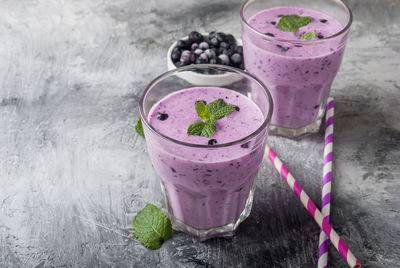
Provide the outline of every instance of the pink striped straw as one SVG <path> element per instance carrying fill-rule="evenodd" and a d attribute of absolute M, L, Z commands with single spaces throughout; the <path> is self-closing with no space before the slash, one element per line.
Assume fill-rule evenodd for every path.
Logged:
<path fill-rule="evenodd" d="M 328 104 L 327 104 L 325 132 L 324 155 L 323 177 L 322 186 L 322 195 L 321 208 L 322 214 L 327 222 L 329 222 L 330 214 L 331 185 L 332 171 L 332 150 L 333 146 L 334 114 L 334 101 L 332 98 L 328 98 Z M 319 241 L 318 268 L 327 268 L 328 256 L 328 250 L 329 240 L 325 233 L 321 230 L 320 232 Z"/>
<path fill-rule="evenodd" d="M 295 194 L 317 223 L 323 230 L 329 238 L 332 243 L 343 257 L 350 267 L 355 268 L 355 267 L 359 268 L 361 265 L 336 232 L 331 226 L 324 218 L 322 214 L 306 193 L 288 170 L 282 163 L 280 159 L 276 156 L 275 152 L 266 144 L 266 150 L 265 154 L 284 179 Z"/>

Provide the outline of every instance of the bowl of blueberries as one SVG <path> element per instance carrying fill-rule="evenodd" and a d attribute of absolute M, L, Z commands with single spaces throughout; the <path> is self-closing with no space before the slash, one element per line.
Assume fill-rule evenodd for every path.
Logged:
<path fill-rule="evenodd" d="M 168 50 L 167 59 L 168 70 L 172 70 L 182 66 L 185 66 L 193 64 L 216 64 L 230 66 L 244 70 L 243 49 L 241 40 L 237 39 L 231 34 L 227 34 L 220 32 L 213 31 L 208 33 L 200 33 L 196 31 L 192 31 L 189 35 L 173 43 Z M 212 84 L 221 86 L 230 84 L 237 81 L 237 76 L 233 76 L 231 73 L 225 73 L 217 69 L 201 72 L 186 72 L 181 74 L 181 77 L 193 84 L 200 85 Z"/>

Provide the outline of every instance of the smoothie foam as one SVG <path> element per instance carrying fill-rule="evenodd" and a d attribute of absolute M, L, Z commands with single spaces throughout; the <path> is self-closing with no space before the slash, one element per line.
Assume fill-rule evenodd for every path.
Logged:
<path fill-rule="evenodd" d="M 147 139 L 150 133 L 146 133 L 146 139 L 153 164 L 161 180 L 168 202 L 169 210 L 172 209 L 174 218 L 195 229 L 208 229 L 236 222 L 241 214 L 245 209 L 247 200 L 252 189 L 254 178 L 262 161 L 266 135 L 263 135 L 261 139 L 252 139 L 249 143 L 219 148 L 198 148 L 183 146 L 172 148 L 156 142 L 156 139 Z M 177 91 L 165 97 L 153 106 L 148 117 L 150 124 L 156 131 L 176 140 L 193 144 L 207 145 L 210 138 L 198 136 L 190 136 L 185 132 L 190 124 L 200 120 L 195 110 L 195 101 L 201 101 L 212 102 L 220 98 L 229 104 L 236 105 L 241 109 L 217 121 L 217 130 L 212 139 L 216 139 L 219 144 L 236 141 L 249 135 L 258 129 L 264 121 L 264 117 L 258 106 L 245 96 L 229 89 L 213 87 L 198 87 Z M 157 118 L 159 113 L 168 114 L 168 118 L 162 121 Z"/>
<path fill-rule="evenodd" d="M 244 45 L 245 63 L 246 70 L 258 77 L 269 88 L 274 101 L 274 112 L 271 123 L 273 125 L 293 129 L 297 129 L 308 125 L 316 120 L 318 115 L 324 108 L 333 80 L 337 73 L 343 56 L 344 46 L 338 39 L 322 40 L 339 32 L 344 27 L 332 17 L 317 11 L 304 8 L 290 7 L 278 7 L 264 10 L 256 14 L 248 20 L 248 24 L 254 29 L 267 36 L 262 37 L 243 25 L 242 32 L 242 37 Z M 312 18 L 312 22 L 298 30 L 296 34 L 279 30 L 276 26 L 283 15 L 308 16 Z M 316 38 L 303 44 L 299 37 L 303 34 L 316 31 Z M 290 42 L 282 40 L 290 40 Z"/>

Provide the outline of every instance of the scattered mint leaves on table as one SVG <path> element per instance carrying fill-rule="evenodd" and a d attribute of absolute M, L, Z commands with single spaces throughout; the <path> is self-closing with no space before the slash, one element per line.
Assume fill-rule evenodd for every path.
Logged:
<path fill-rule="evenodd" d="M 306 39 L 307 40 L 311 40 L 316 37 L 316 31 L 312 32 L 309 32 L 304 34 L 300 36 L 301 41 L 302 40 Z"/>
<path fill-rule="evenodd" d="M 222 99 L 217 99 L 217 100 L 206 105 L 202 102 L 196 102 L 195 108 L 198 115 L 203 121 L 198 121 L 190 125 L 187 130 L 187 134 L 192 135 L 201 136 L 205 137 L 210 138 L 214 135 L 216 131 L 216 127 L 215 125 L 217 121 L 229 115 L 236 110 L 236 106 L 228 104 Z"/>
<path fill-rule="evenodd" d="M 307 25 L 312 22 L 312 18 L 307 16 L 308 17 L 301 17 L 297 15 L 284 15 L 286 16 L 282 16 L 278 24 L 277 23 L 277 28 L 283 31 L 291 32 L 294 34 L 296 33 L 298 29 L 302 27 Z"/>
<path fill-rule="evenodd" d="M 157 207 L 151 204 L 147 204 L 144 209 L 138 212 L 133 221 L 133 230 L 135 235 L 141 244 L 147 248 L 152 249 L 156 249 L 160 248 L 163 243 L 171 237 L 172 227 L 170 219 Z"/>
<path fill-rule="evenodd" d="M 136 133 L 143 137 L 144 137 L 144 133 L 142 124 L 141 119 L 142 118 L 139 118 L 136 125 L 135 126 Z"/>

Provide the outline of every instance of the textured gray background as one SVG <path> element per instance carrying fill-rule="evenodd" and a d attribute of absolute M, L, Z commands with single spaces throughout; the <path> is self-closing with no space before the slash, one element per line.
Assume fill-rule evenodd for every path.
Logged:
<path fill-rule="evenodd" d="M 0 267 L 80 267 L 85 266 L 116 267 L 311 267 L 316 265 L 319 229 L 269 163 L 264 164 L 258 176 L 254 208 L 251 215 L 241 226 L 233 239 L 215 239 L 202 243 L 178 232 L 157 251 L 150 251 L 141 246 L 135 238 L 130 238 L 132 218 L 148 201 L 162 207 L 161 192 L 146 151 L 144 140 L 136 135 L 133 127 L 138 115 L 138 99 L 146 84 L 154 77 L 166 70 L 165 54 L 170 43 L 193 29 L 207 31 L 216 29 L 240 35 L 239 12 L 240 0 L 227 1 L 81 0 L 70 1 L 46 0 L 2 1 L 0 7 Z M 400 1 L 351 0 L 350 5 L 354 11 L 355 18 L 343 64 L 333 86 L 332 94 L 337 100 L 335 133 L 332 223 L 365 267 L 400 267 L 400 107 Z M 319 134 L 297 141 L 271 137 L 270 143 L 313 199 L 319 201 L 322 167 L 323 135 Z M 330 252 L 330 267 L 345 267 L 345 263 L 332 246 Z"/>

